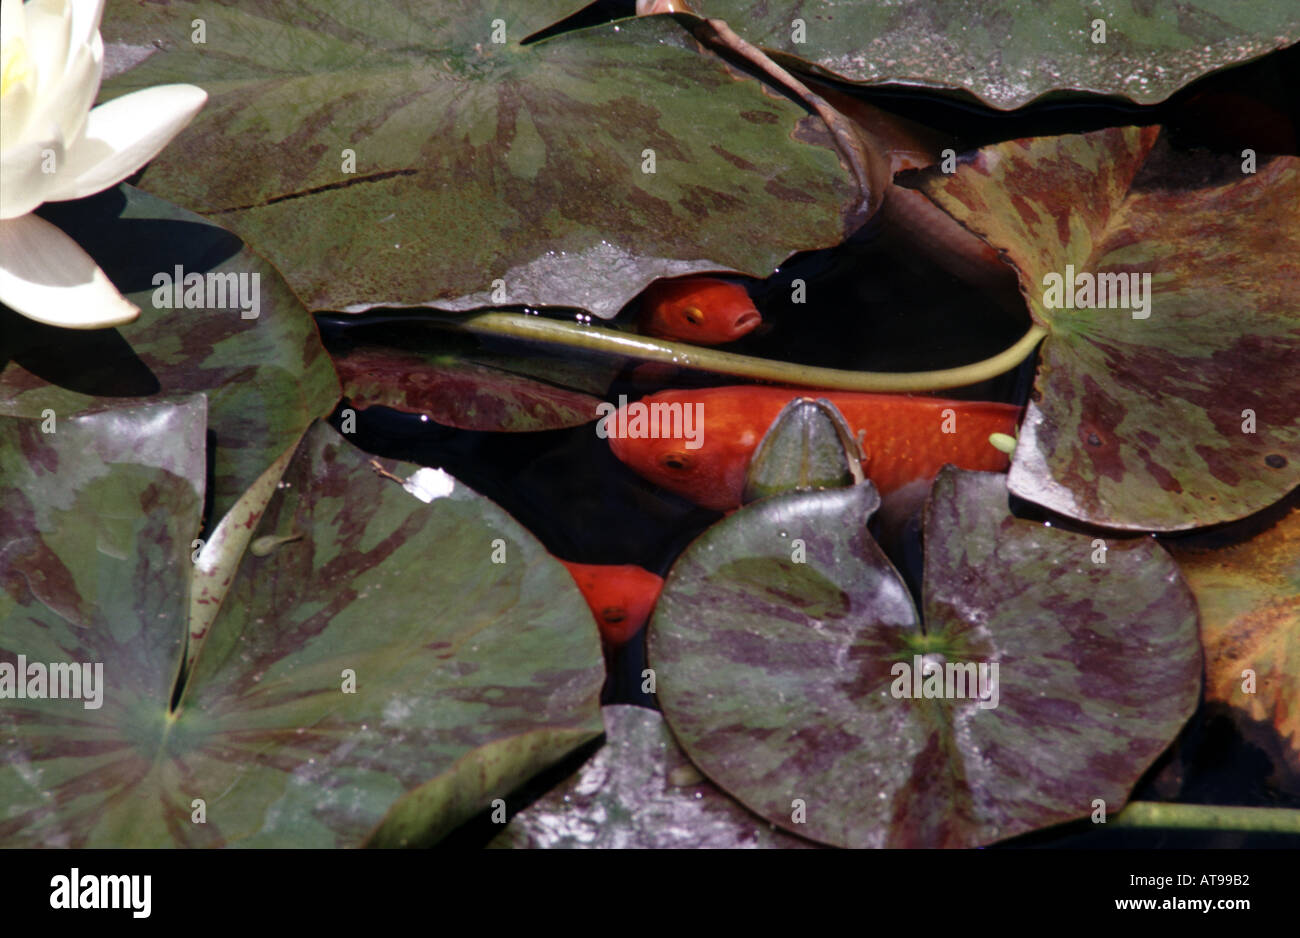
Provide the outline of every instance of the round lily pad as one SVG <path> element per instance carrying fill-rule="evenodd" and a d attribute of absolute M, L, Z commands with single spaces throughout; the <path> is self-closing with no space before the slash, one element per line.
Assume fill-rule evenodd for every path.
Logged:
<path fill-rule="evenodd" d="M 299 7 L 269 0 L 228 4 L 207 0 L 178 7 L 114 3 L 105 19 L 105 43 L 138 65 L 105 84 L 106 97 L 179 80 L 201 85 L 211 96 L 204 110 L 143 174 L 143 187 L 229 225 L 274 262 L 309 308 L 358 311 L 378 306 L 432 305 L 449 311 L 510 304 L 580 307 L 608 319 L 655 278 L 706 270 L 732 270 L 762 277 L 795 251 L 833 245 L 862 224 L 863 200 L 819 118 L 700 47 L 681 24 L 663 17 L 617 22 L 523 44 L 524 39 L 581 5 L 568 0 L 445 0 L 441 2 L 320 0 L 306 17 Z M 194 19 L 206 22 L 206 43 L 191 42 Z M 762 232 L 762 237 L 736 238 L 736 231 Z"/>
<path fill-rule="evenodd" d="M 197 656 L 184 670 L 187 594 L 202 484 L 203 399 L 146 405 L 70 420 L 47 435 L 33 419 L 0 418 L 0 504 L 5 515 L 0 544 L 0 690 L 20 665 L 90 667 L 78 697 L 28 693 L 0 706 L 0 844 L 7 846 L 325 846 L 428 844 L 600 731 L 598 695 L 604 677 L 597 629 L 567 571 L 505 513 L 446 474 L 367 457 L 325 424 L 315 424 L 284 471 Z"/>
<path fill-rule="evenodd" d="M 848 847 L 977 846 L 1092 813 L 1098 798 L 1117 811 L 1134 783 L 1192 714 L 1199 696 L 1201 661 L 1194 602 L 1169 556 L 1150 539 L 1112 542 L 1099 554 L 1091 538 L 1013 517 L 1008 511 L 1004 476 L 945 469 L 936 482 L 925 515 L 924 619 L 919 621 L 902 581 L 865 530 L 877 500 L 869 486 L 774 496 L 748 505 L 707 531 L 685 551 L 670 573 L 649 629 L 648 655 L 666 718 L 691 761 L 721 788 L 770 821 L 812 840 Z"/>

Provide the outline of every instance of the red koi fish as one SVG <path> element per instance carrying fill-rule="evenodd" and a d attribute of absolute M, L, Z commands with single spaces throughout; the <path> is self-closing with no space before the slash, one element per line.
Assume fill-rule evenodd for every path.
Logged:
<path fill-rule="evenodd" d="M 688 277 L 683 279 L 657 281 L 648 287 L 643 297 L 639 323 L 642 334 L 700 345 L 715 345 L 735 341 L 761 324 L 762 317 L 743 287 L 734 283 L 710 277 Z"/>
<path fill-rule="evenodd" d="M 747 468 L 757 445 L 782 408 L 792 399 L 803 396 L 827 398 L 839 408 L 864 449 L 863 470 L 883 496 L 914 482 L 932 480 L 946 463 L 970 470 L 1006 471 L 1010 458 L 987 441 L 990 433 L 1014 434 L 1020 408 L 1002 403 L 960 401 L 907 395 L 817 391 L 771 386 L 728 386 L 707 389 L 663 391 L 629 404 L 608 419 L 610 428 L 626 428 L 626 432 L 609 432 L 612 453 L 641 476 L 701 506 L 722 512 L 739 507 Z M 684 432 L 682 414 L 694 405 L 703 425 L 692 427 L 689 441 Z M 675 423 L 667 405 L 678 405 Z"/>
<path fill-rule="evenodd" d="M 628 642 L 646 623 L 660 594 L 664 582 L 662 578 L 636 565 L 605 565 L 576 563 L 562 560 L 593 612 L 603 641 L 611 647 L 618 647 Z"/>

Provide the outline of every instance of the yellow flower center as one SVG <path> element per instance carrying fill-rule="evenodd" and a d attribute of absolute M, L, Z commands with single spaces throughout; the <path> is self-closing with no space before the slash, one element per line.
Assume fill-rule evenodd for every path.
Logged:
<path fill-rule="evenodd" d="M 32 73 L 32 66 L 22 36 L 7 37 L 0 45 L 0 97 L 7 95 L 12 87 L 24 83 Z"/>

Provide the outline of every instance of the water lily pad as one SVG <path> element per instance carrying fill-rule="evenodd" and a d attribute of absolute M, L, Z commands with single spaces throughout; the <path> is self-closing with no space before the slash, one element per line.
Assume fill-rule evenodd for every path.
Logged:
<path fill-rule="evenodd" d="M 1023 423 L 1008 482 L 1014 493 L 1072 517 L 1107 527 L 1169 531 L 1235 520 L 1267 507 L 1300 483 L 1300 370 L 1294 366 L 1300 342 L 1300 285 L 1293 260 L 1300 255 L 1300 159 L 1276 156 L 1243 176 L 1241 160 L 1174 153 L 1155 128 L 1121 128 L 1086 134 L 1014 141 L 980 150 L 953 175 L 923 175 L 919 185 L 939 205 L 1002 252 L 1017 266 L 1032 316 L 1051 331 L 1043 344 L 1035 392 Z M 1148 279 L 1145 310 L 1130 297 L 1117 308 L 1062 308 L 1067 296 L 1049 296 L 1054 276 L 1097 289 L 1102 275 L 1139 287 Z"/>
<path fill-rule="evenodd" d="M 1300 700 L 1296 683 L 1300 670 L 1300 509 L 1293 505 L 1276 524 L 1240 543 L 1209 549 L 1205 544 L 1208 534 L 1167 543 L 1198 603 L 1206 660 L 1206 701 L 1226 704 L 1245 717 L 1241 722 L 1262 721 L 1275 728 L 1291 768 L 1300 773 Z"/>
<path fill-rule="evenodd" d="M 0 418 L 1 505 L 17 516 L 0 534 L 0 662 L 98 663 L 103 667 L 102 698 L 94 709 L 72 699 L 7 699 L 1 709 L 0 844 L 7 846 L 320 846 L 428 843 L 599 732 L 598 696 L 603 674 L 596 628 L 567 571 L 506 514 L 449 476 L 413 467 L 386 461 L 377 465 L 323 423 L 310 429 L 263 513 L 256 541 L 273 540 L 246 553 L 173 710 L 168 709 L 184 643 L 191 536 L 198 523 L 200 494 L 177 466 L 201 465 L 202 419 L 179 426 L 176 406 L 147 405 L 67 422 L 56 434 L 42 435 L 37 421 Z M 69 582 L 93 620 L 82 624 L 45 595 L 67 596 Z M 148 448 L 136 443 L 146 426 L 171 432 L 150 434 Z M 489 559 L 499 538 L 506 563 Z"/>
<path fill-rule="evenodd" d="M 49 408 L 59 421 L 78 412 L 161 396 L 202 392 L 208 397 L 207 426 L 214 436 L 212 520 L 218 520 L 315 418 L 329 414 L 339 397 L 338 383 L 313 321 L 275 270 L 222 227 L 125 184 L 91 199 L 45 205 L 40 212 L 78 241 L 141 312 L 137 320 L 116 329 L 83 331 L 40 325 L 0 306 L 0 415 L 39 417 Z M 175 282 L 178 266 L 182 277 L 213 274 L 221 278 L 222 293 L 208 293 L 206 280 L 200 301 L 188 302 L 181 292 L 182 307 L 155 306 L 155 299 L 174 302 L 177 293 L 159 284 Z M 247 308 L 236 301 L 238 278 L 248 287 Z M 140 432 L 151 435 L 154 429 L 143 425 Z"/>
<path fill-rule="evenodd" d="M 886 4 L 873 0 L 838 0 L 833 4 L 808 5 L 800 0 L 693 0 L 704 15 L 720 17 L 788 64 L 854 82 L 897 82 L 963 90 L 995 108 L 1009 111 L 1053 91 L 1074 90 L 1124 96 L 1140 104 L 1156 104 L 1197 78 L 1222 67 L 1243 62 L 1300 40 L 1300 14 L 1287 4 L 1244 4 L 1228 0 L 1083 5 L 1071 0 L 910 0 Z M 1096 27 L 1097 19 L 1105 22 L 1104 42 Z"/>
<path fill-rule="evenodd" d="M 307 18 L 296 5 L 257 0 L 234 7 L 216 1 L 144 6 L 123 1 L 109 5 L 104 41 L 140 64 L 105 85 L 107 98 L 161 82 L 199 83 L 211 96 L 205 109 L 145 172 L 142 186 L 230 225 L 276 264 L 309 308 L 356 311 L 378 306 L 432 305 L 455 311 L 504 303 L 580 307 L 608 319 L 654 278 L 705 270 L 733 270 L 763 277 L 796 250 L 832 245 L 861 224 L 861 198 L 819 119 L 698 47 L 683 26 L 665 16 L 609 24 L 521 46 L 522 39 L 580 5 L 559 0 L 508 0 L 439 2 L 322 0 Z M 207 43 L 191 42 L 194 18 L 206 21 Z M 762 237 L 736 238 L 736 231 L 762 232 Z"/>
<path fill-rule="evenodd" d="M 744 507 L 694 541 L 673 567 L 649 629 L 648 654 L 666 719 L 692 762 L 719 786 L 765 818 L 813 840 L 848 846 L 977 846 L 1088 814 L 1097 798 L 1116 811 L 1140 776 L 1196 708 L 1201 662 L 1194 603 L 1169 556 L 1149 539 L 1113 542 L 1099 564 L 1091 538 L 1010 516 L 1004 476 L 947 469 L 934 484 L 925 520 L 924 622 L 920 624 L 905 586 L 865 530 L 878 499 L 869 486 L 773 496 Z M 937 667 L 943 669 L 945 697 L 924 696 L 928 686 L 903 687 L 902 677 Z M 949 665 L 972 665 L 961 675 L 985 681 L 948 685 Z"/>
<path fill-rule="evenodd" d="M 640 707 L 617 705 L 603 708 L 607 742 L 580 771 L 537 802 L 519 812 L 489 846 L 496 848 L 568 848 L 671 849 L 802 848 L 816 846 L 779 830 L 750 813 L 698 773 L 684 755 L 658 712 Z"/>

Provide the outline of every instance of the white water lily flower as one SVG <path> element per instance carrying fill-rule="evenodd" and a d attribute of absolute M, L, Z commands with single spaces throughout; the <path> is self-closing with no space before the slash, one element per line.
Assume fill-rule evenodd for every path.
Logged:
<path fill-rule="evenodd" d="M 140 311 L 117 291 L 92 259 L 59 228 L 30 213 L 44 202 L 83 198 L 115 185 L 142 167 L 188 124 L 206 101 L 206 93 L 195 85 L 175 84 L 144 89 L 90 109 L 99 89 L 103 65 L 103 44 L 98 30 L 105 0 L 0 0 L 0 302 L 38 322 L 73 328 L 103 328 L 135 320 Z"/>

